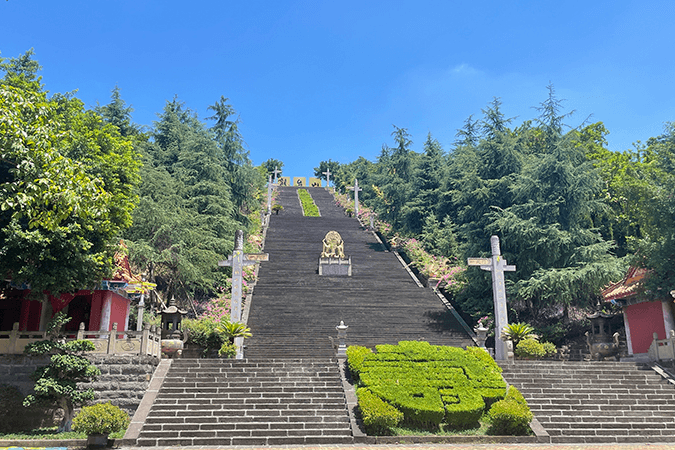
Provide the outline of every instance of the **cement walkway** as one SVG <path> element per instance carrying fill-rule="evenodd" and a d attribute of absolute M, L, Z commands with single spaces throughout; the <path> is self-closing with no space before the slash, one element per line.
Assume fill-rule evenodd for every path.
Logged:
<path fill-rule="evenodd" d="M 518 449 L 533 450 L 550 450 L 554 449 L 573 450 L 675 450 L 675 444 L 643 444 L 521 444 L 447 444 L 429 445 L 425 444 L 415 445 L 356 445 L 330 446 L 305 446 L 297 447 L 293 446 L 283 447 L 268 446 L 264 447 L 240 447 L 234 446 L 212 447 L 189 447 L 190 450 L 270 450 L 278 449 L 291 450 L 442 450 L 514 450 Z M 175 450 L 180 447 L 142 447 L 143 450 Z M 135 448 L 123 448 L 120 450 L 137 450 L 142 449 L 136 446 Z"/>

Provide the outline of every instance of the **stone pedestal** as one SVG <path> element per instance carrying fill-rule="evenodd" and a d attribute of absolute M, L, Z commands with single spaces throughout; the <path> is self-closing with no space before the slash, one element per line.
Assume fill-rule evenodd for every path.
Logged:
<path fill-rule="evenodd" d="M 318 271 L 320 276 L 352 276 L 352 267 L 351 256 L 347 259 L 335 258 L 319 258 L 319 267 Z"/>

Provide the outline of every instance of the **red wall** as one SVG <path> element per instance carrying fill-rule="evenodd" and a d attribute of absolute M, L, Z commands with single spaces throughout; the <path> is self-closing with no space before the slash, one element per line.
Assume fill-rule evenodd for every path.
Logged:
<path fill-rule="evenodd" d="M 111 300 L 110 329 L 112 331 L 113 324 L 116 323 L 118 324 L 117 329 L 119 331 L 124 331 L 127 317 L 128 307 L 129 300 L 117 294 L 113 293 Z"/>
<path fill-rule="evenodd" d="M 659 339 L 665 339 L 666 335 L 661 301 L 656 301 L 652 302 L 644 302 L 626 307 L 626 316 L 629 325 L 633 352 L 634 354 L 641 353 L 647 353 L 653 340 L 653 333 L 656 332 Z"/>

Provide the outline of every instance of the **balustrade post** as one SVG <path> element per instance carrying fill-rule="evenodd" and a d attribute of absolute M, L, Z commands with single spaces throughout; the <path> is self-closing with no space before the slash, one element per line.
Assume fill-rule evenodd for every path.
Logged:
<path fill-rule="evenodd" d="M 116 321 L 113 325 L 108 341 L 108 347 L 107 354 L 115 354 L 117 335 L 117 329 L 118 325 Z"/>
<path fill-rule="evenodd" d="M 140 345 L 142 355 L 145 355 L 152 354 L 148 352 L 149 348 L 149 342 L 150 324 L 144 322 L 141 337 L 141 347 Z"/>
<path fill-rule="evenodd" d="M 10 354 L 14 354 L 17 353 L 16 350 L 16 346 L 18 341 L 19 327 L 19 322 L 14 322 L 12 330 L 10 334 L 9 351 Z"/>
<path fill-rule="evenodd" d="M 83 340 L 84 338 L 85 325 L 82 321 L 79 325 L 76 339 L 79 340 Z"/>

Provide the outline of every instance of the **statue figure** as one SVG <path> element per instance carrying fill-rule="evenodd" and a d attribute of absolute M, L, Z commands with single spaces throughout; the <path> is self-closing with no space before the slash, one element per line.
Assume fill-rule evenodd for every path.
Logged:
<path fill-rule="evenodd" d="M 321 258 L 334 258 L 343 259 L 345 258 L 344 249 L 344 243 L 339 233 L 335 231 L 329 231 L 323 240 L 323 249 L 321 254 Z"/>

